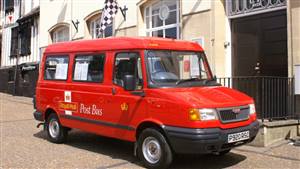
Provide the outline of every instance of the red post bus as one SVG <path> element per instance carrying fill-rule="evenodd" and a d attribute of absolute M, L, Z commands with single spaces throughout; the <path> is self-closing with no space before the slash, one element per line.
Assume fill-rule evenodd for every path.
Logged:
<path fill-rule="evenodd" d="M 42 121 L 47 132 L 49 141 L 56 143 L 61 143 L 65 141 L 69 130 L 74 128 L 113 138 L 125 140 L 135 143 L 135 152 L 147 168 L 164 168 L 171 164 L 174 153 L 185 154 L 194 154 L 213 153 L 222 155 L 228 153 L 232 148 L 253 141 L 258 131 L 259 125 L 256 119 L 256 113 L 253 99 L 238 91 L 224 87 L 217 83 L 212 73 L 203 49 L 197 43 L 185 41 L 157 38 L 121 38 L 112 38 L 59 43 L 51 45 L 46 49 L 40 66 L 40 72 L 36 90 L 34 116 L 36 120 Z"/>

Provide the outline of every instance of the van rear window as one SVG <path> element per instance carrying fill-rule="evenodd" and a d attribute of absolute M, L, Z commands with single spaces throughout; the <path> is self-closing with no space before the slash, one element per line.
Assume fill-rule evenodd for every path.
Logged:
<path fill-rule="evenodd" d="M 77 81 L 94 82 L 102 82 L 103 80 L 104 61 L 105 55 L 103 54 L 87 54 L 85 55 L 76 55 L 75 60 L 75 62 L 73 74 L 73 81 Z"/>
<path fill-rule="evenodd" d="M 44 79 L 49 80 L 66 80 L 67 78 L 68 73 L 69 57 L 67 56 L 47 56 L 45 68 Z"/>

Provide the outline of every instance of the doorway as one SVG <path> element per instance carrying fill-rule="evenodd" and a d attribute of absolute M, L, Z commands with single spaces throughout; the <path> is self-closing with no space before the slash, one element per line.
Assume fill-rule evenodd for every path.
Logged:
<path fill-rule="evenodd" d="M 290 117 L 289 112 L 292 112 L 291 108 L 292 94 L 292 79 L 288 78 L 288 62 L 287 39 L 287 17 L 286 10 L 280 10 L 278 11 L 272 12 L 250 16 L 233 19 L 231 23 L 232 29 L 232 69 L 233 79 L 232 83 L 233 87 L 249 95 L 254 98 L 259 118 L 277 119 Z"/>
<path fill-rule="evenodd" d="M 233 76 L 263 76 L 288 77 L 288 63 L 287 40 L 287 19 L 286 10 L 281 10 L 279 11 L 273 12 L 234 19 L 233 19 L 231 23 L 232 29 L 232 50 L 233 54 L 232 63 L 232 70 Z"/>

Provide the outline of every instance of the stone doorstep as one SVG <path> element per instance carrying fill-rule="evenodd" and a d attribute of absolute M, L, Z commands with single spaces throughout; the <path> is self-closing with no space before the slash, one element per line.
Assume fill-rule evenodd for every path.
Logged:
<path fill-rule="evenodd" d="M 268 122 L 269 121 L 261 122 L 260 120 L 260 129 L 254 141 L 249 144 L 249 145 L 257 147 L 268 147 L 282 141 L 291 139 L 300 136 L 300 125 L 299 120 L 278 120 L 280 121 L 276 121 Z"/>

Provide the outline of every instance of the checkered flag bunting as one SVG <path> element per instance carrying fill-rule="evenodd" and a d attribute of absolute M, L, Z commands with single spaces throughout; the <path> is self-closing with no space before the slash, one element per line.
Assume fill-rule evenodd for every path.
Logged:
<path fill-rule="evenodd" d="M 117 1 L 118 0 L 105 0 L 105 5 L 103 10 L 101 19 L 100 24 L 100 33 L 103 33 L 105 29 L 107 26 L 108 25 L 112 23 L 112 18 L 117 14 L 119 7 Z"/>

